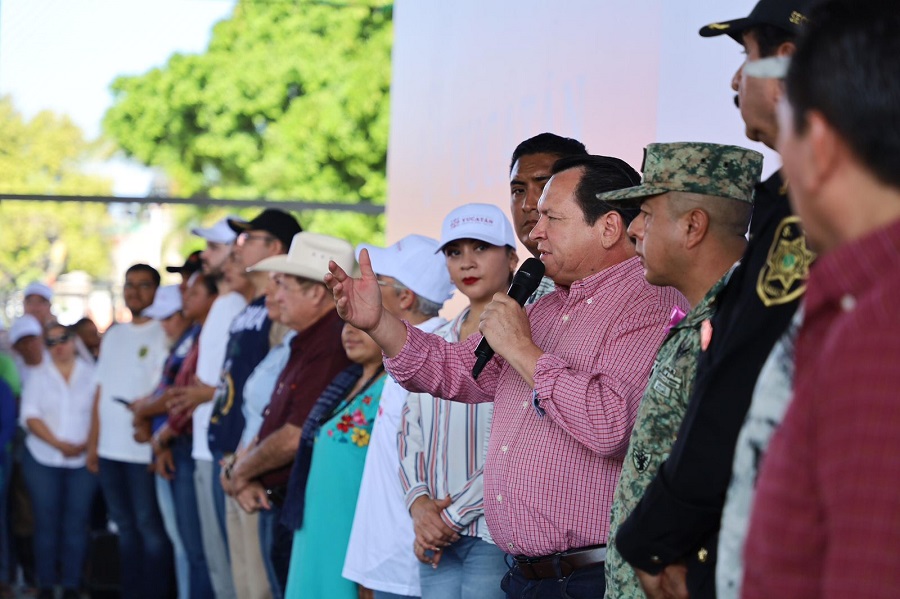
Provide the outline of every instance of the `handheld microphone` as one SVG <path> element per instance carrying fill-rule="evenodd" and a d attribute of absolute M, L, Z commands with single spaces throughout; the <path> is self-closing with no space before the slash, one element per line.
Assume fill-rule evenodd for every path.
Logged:
<path fill-rule="evenodd" d="M 526 260 L 514 276 L 508 291 L 509 296 L 522 306 L 538 287 L 544 274 L 545 269 L 544 264 L 538 259 L 533 257 Z M 472 371 L 473 378 L 477 379 L 480 373 L 495 353 L 485 338 L 482 338 L 474 352 L 477 359 Z"/>

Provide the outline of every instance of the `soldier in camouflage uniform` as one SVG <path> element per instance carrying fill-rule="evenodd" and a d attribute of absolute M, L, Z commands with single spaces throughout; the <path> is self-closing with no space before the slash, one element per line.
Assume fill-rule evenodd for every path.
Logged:
<path fill-rule="evenodd" d="M 759 153 L 735 146 L 687 142 L 648 145 L 645 152 L 643 185 L 597 195 L 603 202 L 640 202 L 641 212 L 628 229 L 644 266 L 646 279 L 652 284 L 673 286 L 687 298 L 693 308 L 685 315 L 674 309 L 670 330 L 657 355 L 639 410 L 613 503 L 606 566 L 607 599 L 643 598 L 644 594 L 635 573 L 618 552 L 613 542 L 618 527 L 638 502 L 671 448 L 685 412 L 695 376 L 698 356 L 707 348 L 711 335 L 710 320 L 716 309 L 716 298 L 746 246 L 745 233 L 751 211 L 754 188 L 760 177 L 763 158 Z"/>

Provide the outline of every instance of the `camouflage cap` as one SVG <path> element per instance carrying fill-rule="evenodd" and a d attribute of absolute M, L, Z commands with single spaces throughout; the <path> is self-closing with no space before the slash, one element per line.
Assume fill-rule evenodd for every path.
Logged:
<path fill-rule="evenodd" d="M 752 203 L 755 185 L 759 182 L 764 157 L 758 152 L 737 146 L 698 142 L 650 143 L 645 149 L 643 167 L 643 183 L 638 186 L 597 194 L 597 199 L 608 202 L 627 200 L 636 200 L 672 191 L 687 192 L 722 197 Z"/>

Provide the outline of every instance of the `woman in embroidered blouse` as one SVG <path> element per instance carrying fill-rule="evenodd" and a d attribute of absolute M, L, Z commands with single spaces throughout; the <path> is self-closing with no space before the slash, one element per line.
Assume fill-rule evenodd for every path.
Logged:
<path fill-rule="evenodd" d="M 342 342 L 348 357 L 362 368 L 356 382 L 337 405 L 320 419 L 321 425 L 316 436 L 305 493 L 305 505 L 301 528 L 295 532 L 285 597 L 319 597 L 356 599 L 358 592 L 357 585 L 341 576 L 370 436 L 377 412 L 385 377 L 380 349 L 369 336 L 346 323 L 342 335 Z"/>
<path fill-rule="evenodd" d="M 423 599 L 438 597 L 478 598 L 503 597 L 499 582 L 508 569 L 503 551 L 490 541 L 485 520 L 482 476 L 494 403 L 468 405 L 419 394 L 410 394 L 402 412 L 399 440 L 401 480 L 413 521 L 416 537 L 413 550 L 420 562 L 421 595 Z M 444 218 L 440 243 L 451 279 L 469 301 L 469 306 L 435 333 L 452 342 L 462 341 L 477 332 L 481 315 L 496 293 L 506 292 L 518 262 L 515 234 L 503 211 L 494 205 L 472 203 L 453 210 Z"/>
<path fill-rule="evenodd" d="M 51 358 L 38 365 L 23 390 L 20 420 L 29 433 L 25 441 L 26 451 L 23 461 L 23 473 L 31 496 L 35 518 L 34 547 L 36 570 L 41 599 L 53 597 L 53 586 L 63 585 L 65 599 L 78 597 L 87 546 L 90 507 L 96 490 L 97 480 L 85 467 L 85 453 L 95 390 L 94 366 L 77 356 L 73 333 L 60 324 L 52 323 L 45 330 L 44 339 Z"/>

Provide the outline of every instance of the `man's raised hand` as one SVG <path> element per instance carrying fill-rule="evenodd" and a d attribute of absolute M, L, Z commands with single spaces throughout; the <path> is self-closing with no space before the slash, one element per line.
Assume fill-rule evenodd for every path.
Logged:
<path fill-rule="evenodd" d="M 324 281 L 327 287 L 332 291 L 339 316 L 345 321 L 364 331 L 372 330 L 379 322 L 382 314 L 382 301 L 377 279 L 373 270 L 367 249 L 362 249 L 359 258 L 361 277 L 355 280 L 333 261 L 329 262 L 329 274 L 325 275 Z"/>

